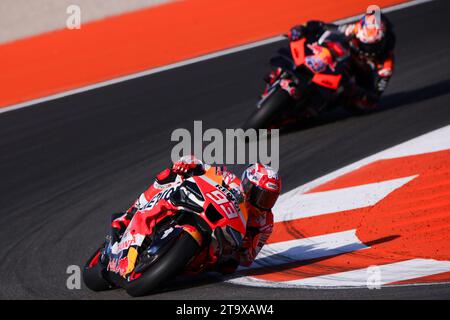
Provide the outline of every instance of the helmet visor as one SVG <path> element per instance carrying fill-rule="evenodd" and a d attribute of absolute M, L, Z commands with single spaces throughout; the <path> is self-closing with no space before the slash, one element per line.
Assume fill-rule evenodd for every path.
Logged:
<path fill-rule="evenodd" d="M 278 193 L 266 190 L 256 185 L 249 181 L 249 180 L 246 176 L 242 181 L 242 189 L 246 196 L 248 202 L 252 205 L 262 210 L 268 210 L 272 209 L 275 204 L 277 200 L 279 195 Z"/>
<path fill-rule="evenodd" d="M 249 203 L 256 207 L 263 210 L 271 210 L 275 204 L 279 195 L 277 193 L 266 190 L 261 188 L 257 186 L 254 186 L 251 191 L 249 197 Z"/>

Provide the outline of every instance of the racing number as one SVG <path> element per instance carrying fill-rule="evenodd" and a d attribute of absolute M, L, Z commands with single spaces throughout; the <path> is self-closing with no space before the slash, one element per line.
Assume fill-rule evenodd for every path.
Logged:
<path fill-rule="evenodd" d="M 215 190 L 215 191 L 208 193 L 207 196 L 218 205 L 220 206 L 220 207 L 225 213 L 229 219 L 232 219 L 238 217 L 238 213 L 234 206 L 233 205 L 227 198 L 225 194 L 218 190 Z"/>

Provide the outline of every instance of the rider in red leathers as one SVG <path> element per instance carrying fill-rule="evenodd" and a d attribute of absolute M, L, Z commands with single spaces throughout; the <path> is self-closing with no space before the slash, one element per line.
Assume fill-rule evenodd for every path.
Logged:
<path fill-rule="evenodd" d="M 271 234 L 273 226 L 273 215 L 271 210 L 275 203 L 281 191 L 281 181 L 277 172 L 268 166 L 257 163 L 248 167 L 242 175 L 242 181 L 233 174 L 227 171 L 220 171 L 227 187 L 237 198 L 243 200 L 247 206 L 248 216 L 246 234 L 243 240 L 243 244 L 239 250 L 216 266 L 216 270 L 224 274 L 231 273 L 240 265 L 247 266 L 251 265 Z M 165 189 L 172 184 L 187 177 L 195 175 L 201 175 L 212 167 L 204 164 L 193 156 L 185 156 L 174 163 L 172 167 L 164 170 L 157 175 L 154 182 L 135 202 L 125 213 L 113 215 L 112 220 L 112 236 L 115 242 L 120 238 L 136 212 L 151 200 L 150 191 L 156 189 Z"/>

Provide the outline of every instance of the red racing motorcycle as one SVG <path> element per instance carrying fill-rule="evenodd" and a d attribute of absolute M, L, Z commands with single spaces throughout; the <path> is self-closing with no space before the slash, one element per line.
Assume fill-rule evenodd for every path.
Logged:
<path fill-rule="evenodd" d="M 248 118 L 243 127 L 247 129 L 267 129 L 280 128 L 306 118 L 316 116 L 332 107 L 339 96 L 344 76 L 348 76 L 350 52 L 347 43 L 342 35 L 335 32 L 327 31 L 318 39 L 303 38 L 296 41 L 291 41 L 288 48 L 284 47 L 278 50 L 278 55 L 271 59 L 270 63 L 274 70 L 260 101 L 258 102 L 256 111 Z"/>
<path fill-rule="evenodd" d="M 198 274 L 217 264 L 222 257 L 238 249 L 241 245 L 246 232 L 247 214 L 245 206 L 225 187 L 222 175 L 217 172 L 215 168 L 211 168 L 203 176 L 195 176 L 177 181 L 163 190 L 152 187 L 153 199 L 137 211 L 120 239 L 113 241 L 108 237 L 104 244 L 89 258 L 83 269 L 83 279 L 88 288 L 95 291 L 100 291 L 118 287 L 124 288 L 130 296 L 140 296 L 148 294 L 163 286 L 168 280 L 182 274 Z"/>

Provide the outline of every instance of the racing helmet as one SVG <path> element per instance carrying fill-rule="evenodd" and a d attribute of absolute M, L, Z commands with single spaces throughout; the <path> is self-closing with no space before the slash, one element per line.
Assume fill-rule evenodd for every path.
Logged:
<path fill-rule="evenodd" d="M 374 55 L 381 51 L 385 45 L 386 39 L 386 25 L 382 19 L 377 19 L 376 14 L 366 14 L 356 23 L 355 37 L 357 48 L 359 52 L 368 55 Z"/>
<path fill-rule="evenodd" d="M 251 165 L 243 172 L 241 179 L 241 189 L 244 194 L 246 202 L 252 206 L 262 211 L 270 211 L 275 204 L 281 191 L 281 180 L 278 174 L 278 172 L 269 166 L 258 163 Z"/>

